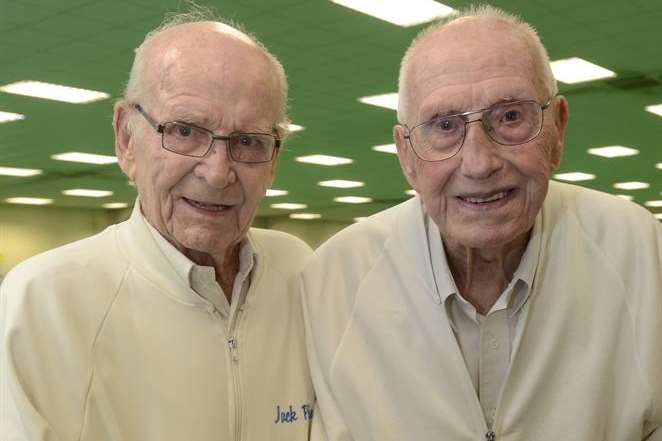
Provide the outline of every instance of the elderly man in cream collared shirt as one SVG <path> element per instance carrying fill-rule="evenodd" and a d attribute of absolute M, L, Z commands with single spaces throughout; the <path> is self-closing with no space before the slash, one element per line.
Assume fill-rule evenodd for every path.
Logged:
<path fill-rule="evenodd" d="M 393 132 L 403 173 L 418 196 L 348 228 L 320 247 L 303 271 L 302 284 L 308 355 L 317 398 L 311 441 L 440 441 L 626 441 L 662 441 L 662 227 L 646 209 L 613 196 L 549 180 L 561 160 L 568 117 L 568 101 L 558 94 L 545 49 L 532 27 L 511 15 L 489 6 L 460 12 L 419 33 L 404 56 L 400 73 L 398 123 Z"/>
<path fill-rule="evenodd" d="M 311 251 L 302 241 L 283 233 L 249 228 L 260 202 L 273 179 L 277 155 L 287 131 L 287 86 L 282 65 L 256 39 L 229 25 L 194 14 L 176 16 L 146 38 L 137 51 L 125 96 L 116 103 L 114 117 L 117 156 L 123 172 L 135 183 L 139 196 L 130 219 L 93 236 L 29 259 L 11 270 L 0 289 L 0 440 L 5 441 L 280 441 L 307 440 L 312 416 L 313 394 L 305 356 L 300 305 L 291 281 Z"/>

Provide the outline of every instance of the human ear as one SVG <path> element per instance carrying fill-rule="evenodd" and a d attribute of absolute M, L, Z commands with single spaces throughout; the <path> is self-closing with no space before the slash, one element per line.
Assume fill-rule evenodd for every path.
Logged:
<path fill-rule="evenodd" d="M 405 137 L 405 127 L 400 124 L 396 124 L 393 129 L 393 136 L 397 151 L 398 159 L 404 175 L 409 184 L 414 190 L 418 191 L 417 186 L 417 176 L 415 164 L 416 159 L 410 148 L 408 140 Z"/>
<path fill-rule="evenodd" d="M 134 180 L 135 172 L 135 158 L 132 141 L 132 131 L 129 125 L 129 120 L 128 104 L 123 100 L 119 100 L 114 104 L 113 126 L 115 137 L 115 151 L 118 161 L 120 167 L 124 173 L 130 180 Z"/>

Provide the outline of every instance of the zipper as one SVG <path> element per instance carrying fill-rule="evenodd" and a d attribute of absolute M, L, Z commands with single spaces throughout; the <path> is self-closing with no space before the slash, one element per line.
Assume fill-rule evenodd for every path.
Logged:
<path fill-rule="evenodd" d="M 235 426 L 235 433 L 233 441 L 241 441 L 243 414 L 243 399 L 240 378 L 240 374 L 239 363 L 240 359 L 239 348 L 239 342 L 236 334 L 236 330 L 240 321 L 244 308 L 242 304 L 237 310 L 235 316 L 231 318 L 229 331 L 228 346 L 230 358 L 230 366 L 234 389 Z"/>
<path fill-rule="evenodd" d="M 488 441 L 494 441 L 496 440 L 496 436 L 494 431 L 488 431 L 485 435 L 485 440 Z"/>

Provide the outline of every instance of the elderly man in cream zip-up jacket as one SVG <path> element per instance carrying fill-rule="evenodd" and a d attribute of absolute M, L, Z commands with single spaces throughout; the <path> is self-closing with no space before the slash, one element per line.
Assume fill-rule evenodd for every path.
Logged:
<path fill-rule="evenodd" d="M 419 196 L 346 229 L 321 247 L 304 270 L 302 283 L 309 358 L 319 409 L 313 422 L 312 441 L 559 441 L 662 441 L 662 227 L 645 209 L 615 197 L 569 185 L 549 182 L 551 171 L 559 164 L 568 114 L 566 98 L 558 96 L 546 54 L 533 28 L 494 8 L 478 8 L 422 32 L 402 59 L 398 120 L 394 134 L 402 169 Z"/>

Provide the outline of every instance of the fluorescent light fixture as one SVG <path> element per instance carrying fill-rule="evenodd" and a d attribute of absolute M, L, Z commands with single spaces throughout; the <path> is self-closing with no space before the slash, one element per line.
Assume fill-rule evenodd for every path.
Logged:
<path fill-rule="evenodd" d="M 656 166 L 657 169 L 662 169 L 662 163 L 657 163 Z"/>
<path fill-rule="evenodd" d="M 568 84 L 573 84 L 601 79 L 615 77 L 616 73 L 602 67 L 580 58 L 572 57 L 572 58 L 557 60 L 550 63 L 554 77 L 559 81 Z"/>
<path fill-rule="evenodd" d="M 377 145 L 372 147 L 373 150 L 380 152 L 386 153 L 397 154 L 397 149 L 395 144 L 385 144 L 383 145 Z"/>
<path fill-rule="evenodd" d="M 267 189 L 266 194 L 267 197 L 274 197 L 286 195 L 288 194 L 288 191 L 286 190 L 272 189 Z"/>
<path fill-rule="evenodd" d="M 662 220 L 662 213 L 656 213 L 652 216 L 655 216 L 653 217 L 659 220 Z"/>
<path fill-rule="evenodd" d="M 369 218 L 367 217 L 357 217 L 353 219 L 355 221 L 353 222 L 358 222 L 363 221 Z"/>
<path fill-rule="evenodd" d="M 650 105 L 645 107 L 645 110 L 651 113 L 655 114 L 659 116 L 662 116 L 662 104 L 658 104 L 656 105 Z"/>
<path fill-rule="evenodd" d="M 623 199 L 630 201 L 633 201 L 634 199 L 634 197 L 630 195 L 621 194 L 617 194 L 616 196 Z"/>
<path fill-rule="evenodd" d="M 110 209 L 119 209 L 126 208 L 129 206 L 128 203 L 120 202 L 115 202 L 111 203 L 106 203 L 102 205 L 103 208 Z"/>
<path fill-rule="evenodd" d="M 54 84 L 36 81 L 21 81 L 9 84 L 0 87 L 0 91 L 13 94 L 35 97 L 70 103 L 81 104 L 93 102 L 109 98 L 111 96 L 104 92 L 89 90 Z"/>
<path fill-rule="evenodd" d="M 5 199 L 6 202 L 14 204 L 38 205 L 44 205 L 51 204 L 54 200 L 46 198 L 22 197 L 13 197 Z"/>
<path fill-rule="evenodd" d="M 365 185 L 364 182 L 348 180 L 342 180 L 339 179 L 335 180 L 329 180 L 317 182 L 319 186 L 327 187 L 344 188 L 350 188 L 361 187 Z"/>
<path fill-rule="evenodd" d="M 632 190 L 645 189 L 650 187 L 650 184 L 643 182 L 632 181 L 630 182 L 626 182 L 616 183 L 612 186 L 615 188 L 625 190 Z"/>
<path fill-rule="evenodd" d="M 315 155 L 303 156 L 295 158 L 296 161 L 304 163 L 308 163 L 321 165 L 328 166 L 332 166 L 348 164 L 352 163 L 353 159 L 347 158 L 327 155 L 317 154 Z"/>
<path fill-rule="evenodd" d="M 348 196 L 340 196 L 342 197 L 337 197 L 333 199 L 334 201 L 343 203 L 356 204 L 368 203 L 373 201 L 372 199 L 368 197 Z"/>
<path fill-rule="evenodd" d="M 307 208 L 307 204 L 295 203 L 278 203 L 274 204 L 271 204 L 270 207 L 273 208 L 277 209 L 294 210 L 303 209 Z"/>
<path fill-rule="evenodd" d="M 103 190 L 81 189 L 71 189 L 67 190 L 62 190 L 62 194 L 69 196 L 92 197 L 98 198 L 101 197 L 111 196 L 114 193 L 111 191 Z"/>
<path fill-rule="evenodd" d="M 322 217 L 321 214 L 315 213 L 293 213 L 289 215 L 289 218 L 293 219 L 308 220 L 318 219 Z"/>
<path fill-rule="evenodd" d="M 605 146 L 607 147 L 592 148 L 587 150 L 589 154 L 610 158 L 629 156 L 631 156 L 639 154 L 639 150 L 628 147 L 622 146 Z"/>
<path fill-rule="evenodd" d="M 51 156 L 51 158 L 56 160 L 74 162 L 96 164 L 104 164 L 117 163 L 118 161 L 115 156 L 102 155 L 85 153 L 81 152 L 66 152 L 57 154 Z"/>
<path fill-rule="evenodd" d="M 358 98 L 359 102 L 392 110 L 397 110 L 398 106 L 398 93 L 388 93 L 379 95 L 367 96 Z"/>
<path fill-rule="evenodd" d="M 662 200 L 652 200 L 644 203 L 645 206 L 656 208 L 662 207 Z"/>
<path fill-rule="evenodd" d="M 295 124 L 289 124 L 288 128 L 290 133 L 292 133 L 302 131 L 306 128 L 302 126 Z"/>
<path fill-rule="evenodd" d="M 27 177 L 41 174 L 43 170 L 35 169 L 22 168 L 4 167 L 0 167 L 0 175 L 19 177 Z"/>
<path fill-rule="evenodd" d="M 554 178 L 561 180 L 568 181 L 582 181 L 595 179 L 596 175 L 580 172 L 570 172 L 568 173 L 554 174 Z"/>
<path fill-rule="evenodd" d="M 416 196 L 417 194 L 417 192 L 415 190 L 411 189 L 405 191 L 405 194 L 413 196 Z"/>
<path fill-rule="evenodd" d="M 15 113 L 7 112 L 0 111 L 0 123 L 3 123 L 16 121 L 25 119 L 25 115 Z"/>
<path fill-rule="evenodd" d="M 341 0 L 331 0 L 332 2 L 396 25 L 404 27 L 412 26 L 428 22 L 432 20 L 446 16 L 455 11 L 452 8 L 432 0 Z"/>

